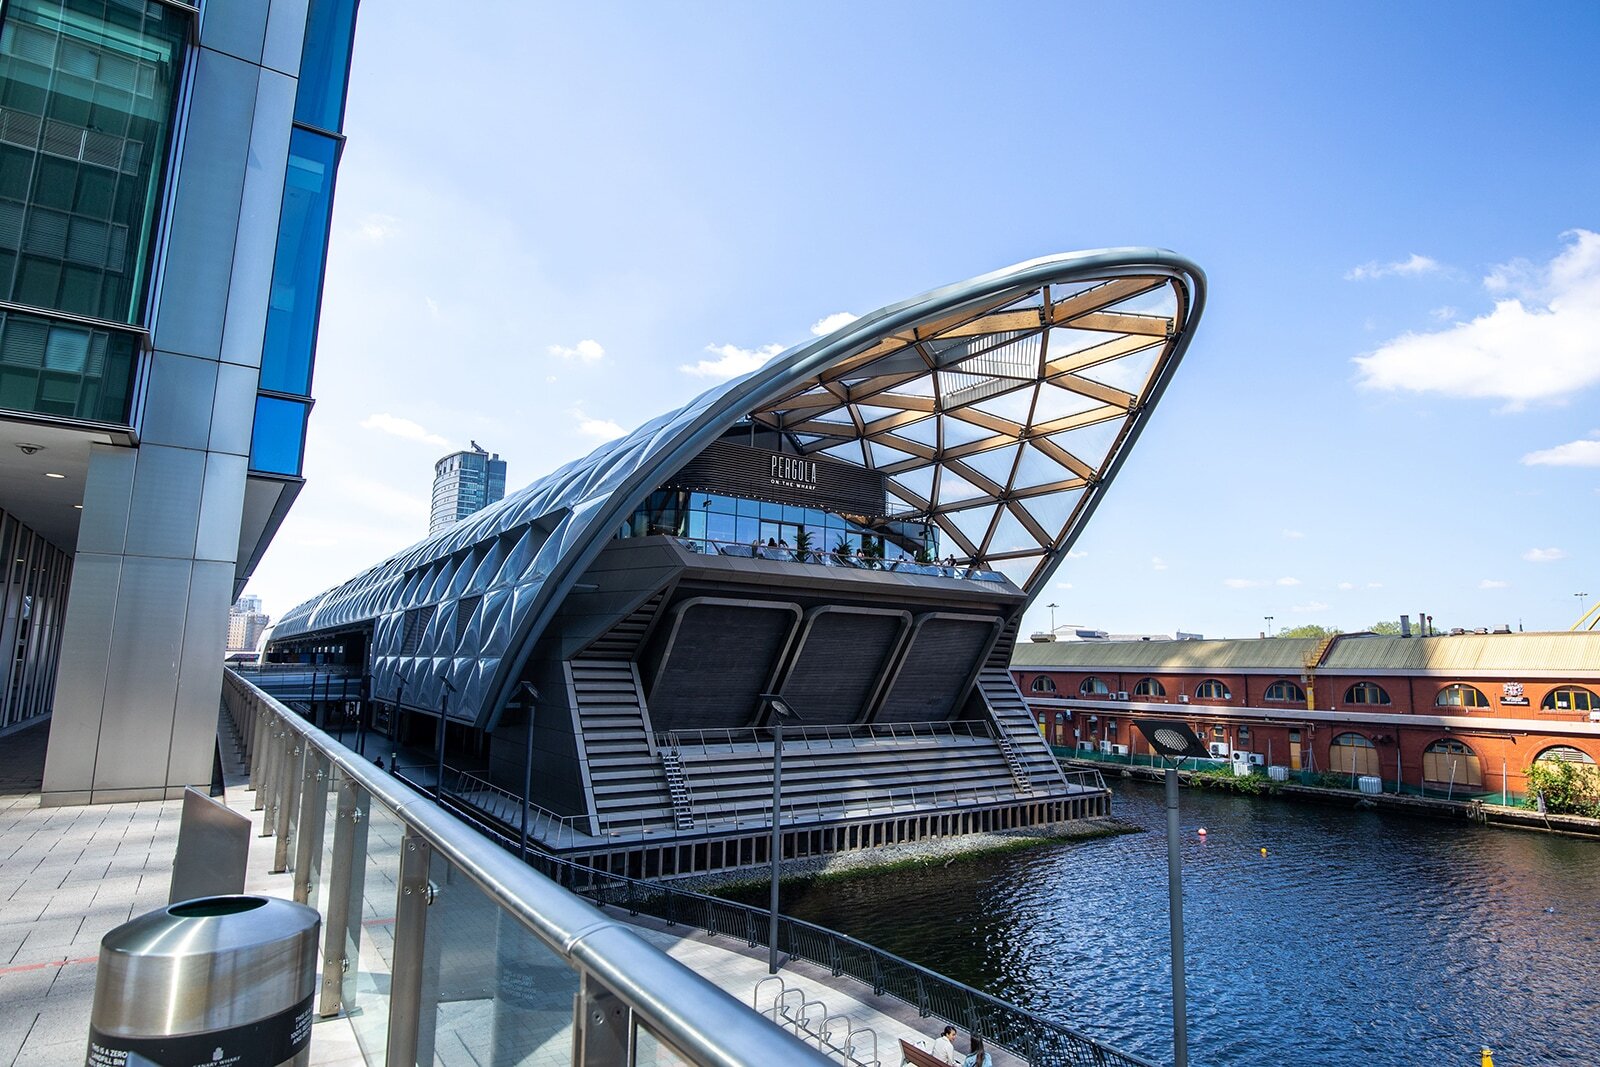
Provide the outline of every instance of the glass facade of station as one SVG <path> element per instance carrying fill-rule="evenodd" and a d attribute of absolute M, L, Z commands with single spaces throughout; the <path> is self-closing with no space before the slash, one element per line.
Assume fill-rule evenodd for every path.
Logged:
<path fill-rule="evenodd" d="M 802 529 L 805 533 L 809 552 L 854 555 L 858 550 L 885 558 L 940 558 L 937 531 L 921 524 L 897 524 L 894 533 L 870 528 L 830 511 L 712 493 L 673 489 L 655 491 L 619 530 L 619 537 L 670 535 L 694 541 L 700 551 L 715 552 L 730 546 L 766 546 L 770 543 L 799 550 Z"/>

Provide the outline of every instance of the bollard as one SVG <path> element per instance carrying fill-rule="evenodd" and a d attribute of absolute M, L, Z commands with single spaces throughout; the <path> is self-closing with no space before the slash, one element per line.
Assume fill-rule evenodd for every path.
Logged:
<path fill-rule="evenodd" d="M 213 1067 L 306 1067 L 309 1051 L 320 917 L 314 909 L 282 899 L 244 895 L 197 898 L 144 914 L 106 934 L 101 943 L 85 1067 L 122 1067 L 133 1064 L 204 1064 Z"/>

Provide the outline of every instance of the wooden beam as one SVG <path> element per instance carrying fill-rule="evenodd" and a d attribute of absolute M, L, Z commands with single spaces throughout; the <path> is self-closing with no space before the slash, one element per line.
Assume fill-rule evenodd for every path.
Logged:
<path fill-rule="evenodd" d="M 1063 417 L 1035 427 L 1030 434 L 1030 439 L 1096 424 L 1116 418 L 1127 417 L 1127 411 L 1113 405 L 1106 405 L 1073 415 Z"/>
<path fill-rule="evenodd" d="M 1045 366 L 1045 377 L 1052 377 L 1062 374 L 1076 372 L 1133 353 L 1162 342 L 1158 339 L 1137 335 L 1126 335 L 1109 341 L 1048 360 Z"/>
<path fill-rule="evenodd" d="M 1081 395 L 1119 406 L 1124 410 L 1130 409 L 1136 401 L 1136 396 L 1123 390 L 1072 374 L 1064 374 L 1051 379 L 1053 384 Z"/>
<path fill-rule="evenodd" d="M 1029 442 L 1031 446 L 1035 447 L 1051 459 L 1075 473 L 1080 479 L 1091 480 L 1097 477 L 1097 471 L 1075 455 L 1048 439 L 1036 438 Z"/>
<path fill-rule="evenodd" d="M 1047 532 L 1029 512 L 1019 504 L 1014 501 L 1007 501 L 1006 506 L 1008 511 L 1026 528 L 1028 532 L 1042 548 L 1052 547 L 1057 535 Z"/>
<path fill-rule="evenodd" d="M 1167 282 L 1164 278 L 1143 276 L 1111 279 L 1103 284 L 1062 299 L 1052 306 L 1050 318 L 1053 323 L 1062 323 L 1152 290 Z"/>
<path fill-rule="evenodd" d="M 978 487 L 990 496 L 998 499 L 1006 493 L 1006 486 L 996 482 L 968 465 L 947 457 L 944 466 L 953 471 Z"/>
<path fill-rule="evenodd" d="M 1074 318 L 1066 323 L 1056 323 L 1065 328 L 1091 330 L 1113 333 L 1133 334 L 1164 338 L 1172 335 L 1174 324 L 1171 318 L 1160 316 L 1110 312 L 1092 312 Z"/>

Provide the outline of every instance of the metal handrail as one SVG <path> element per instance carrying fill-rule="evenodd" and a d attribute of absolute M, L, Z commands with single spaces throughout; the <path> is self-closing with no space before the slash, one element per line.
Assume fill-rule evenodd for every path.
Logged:
<path fill-rule="evenodd" d="M 588 979 L 598 981 L 636 1016 L 698 1064 L 732 1067 L 742 1064 L 825 1064 L 827 1059 L 746 1009 L 727 993 L 644 941 L 624 924 L 609 917 L 475 831 L 434 802 L 378 769 L 230 669 L 225 671 L 223 695 L 242 737 L 253 738 L 258 714 L 270 728 L 285 731 L 284 747 L 297 740 L 312 747 L 345 781 L 353 783 L 405 824 L 408 840 L 416 837 L 463 875 L 496 906 Z M 248 701 L 244 723 L 238 722 L 238 698 Z M 394 951 L 401 953 L 401 931 L 397 920 Z M 421 945 L 406 946 L 421 962 Z M 419 1022 L 414 1018 L 400 1022 L 415 1029 Z"/>
<path fill-rule="evenodd" d="M 568 843 L 576 843 L 579 836 L 589 837 L 588 833 L 578 828 L 580 822 L 587 823 L 587 816 L 562 815 L 525 800 L 521 796 L 467 771 L 447 767 L 447 774 L 453 770 L 456 776 L 454 788 L 447 786 L 447 790 L 462 801 L 474 807 L 480 807 L 470 799 L 471 792 L 478 791 L 491 793 L 507 801 L 518 809 L 526 811 L 529 819 L 531 832 L 543 821 L 558 828 L 553 841 L 546 835 L 542 839 L 547 846 L 559 848 Z"/>
<path fill-rule="evenodd" d="M 814 740 L 861 742 L 914 740 L 964 736 L 976 739 L 993 739 L 996 735 L 989 721 L 983 720 L 949 720 L 940 722 L 877 723 L 824 725 L 800 723 L 784 727 L 785 742 L 808 742 Z M 769 727 L 754 727 L 682 729 L 657 733 L 655 740 L 659 747 L 679 748 L 684 745 L 707 747 L 712 745 L 771 744 L 774 731 Z"/>
<path fill-rule="evenodd" d="M 1003 583 L 1006 579 L 1003 574 L 971 564 L 948 565 L 936 562 L 924 563 L 908 558 L 894 560 L 840 553 L 831 549 L 809 549 L 803 552 L 793 546 L 731 541 L 671 534 L 675 540 L 692 552 L 707 555 L 723 555 L 744 558 L 764 559 L 776 562 L 794 562 L 828 567 L 914 574 L 935 577 Z"/>

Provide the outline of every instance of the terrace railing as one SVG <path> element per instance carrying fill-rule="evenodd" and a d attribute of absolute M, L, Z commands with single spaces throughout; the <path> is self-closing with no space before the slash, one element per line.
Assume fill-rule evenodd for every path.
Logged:
<path fill-rule="evenodd" d="M 802 723 L 784 726 L 785 749 L 797 745 L 808 748 L 813 745 L 835 747 L 840 743 L 851 746 L 889 742 L 927 741 L 952 738 L 990 740 L 995 736 L 992 724 L 983 720 L 954 720 L 956 721 L 827 725 Z M 770 727 L 740 727 L 666 731 L 654 735 L 659 747 L 733 747 L 741 745 L 772 745 L 774 732 Z"/>
<path fill-rule="evenodd" d="M 784 545 L 771 546 L 756 542 L 732 542 L 713 539 L 677 536 L 676 540 L 688 550 L 702 554 L 770 560 L 776 562 L 795 562 L 834 568 L 914 574 L 925 576 L 1004 583 L 1007 579 L 998 572 L 967 564 L 926 563 L 907 558 L 885 559 L 823 549 L 810 549 L 803 551 Z"/>

